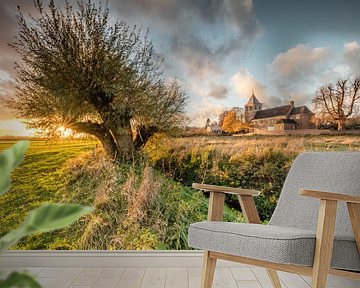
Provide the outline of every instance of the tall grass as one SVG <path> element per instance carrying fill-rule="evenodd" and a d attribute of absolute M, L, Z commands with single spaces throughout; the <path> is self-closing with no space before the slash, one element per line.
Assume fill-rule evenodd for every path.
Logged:
<path fill-rule="evenodd" d="M 68 167 L 64 169 L 66 182 L 65 190 L 72 194 L 65 199 L 72 202 L 95 205 L 95 213 L 87 217 L 72 230 L 77 234 L 77 241 L 75 246 L 79 249 L 128 249 L 132 250 L 157 249 L 188 249 L 187 238 L 187 231 L 190 223 L 205 220 L 207 213 L 207 200 L 201 192 L 184 187 L 179 183 L 165 177 L 157 171 L 143 164 L 129 165 L 122 164 L 116 165 L 101 154 L 97 158 L 86 157 L 80 157 L 69 162 Z M 242 217 L 239 212 L 227 208 L 225 213 L 227 221 L 241 221 Z"/>
<path fill-rule="evenodd" d="M 275 207 L 288 171 L 294 158 L 303 151 L 337 151 L 360 150 L 360 136 L 343 136 L 271 136 L 217 137 L 194 137 L 171 139 L 163 135 L 157 135 L 145 148 L 150 163 L 166 175 L 175 179 L 188 187 L 194 182 L 257 189 L 262 192 L 255 200 L 262 220 L 269 220 Z M 232 207 L 238 207 L 238 200 L 228 196 L 227 203 Z"/>
<path fill-rule="evenodd" d="M 170 138 L 160 134 L 148 143 L 144 150 L 144 158 L 132 164 L 115 164 L 95 149 L 97 143 L 76 141 L 50 144 L 43 141 L 33 141 L 24 162 L 14 173 L 12 190 L 0 201 L 0 235 L 5 233 L 17 225 L 28 211 L 46 202 L 62 201 L 95 206 L 95 212 L 68 228 L 49 233 L 33 235 L 19 242 L 15 249 L 188 249 L 187 232 L 190 223 L 206 219 L 208 201 L 206 194 L 189 188 L 193 182 L 258 189 L 262 193 L 255 200 L 263 222 L 268 220 L 271 216 L 280 194 L 281 188 L 293 160 L 301 151 L 337 151 L 360 150 L 360 136 L 290 136 L 206 137 Z M 238 200 L 232 197 L 226 197 L 225 221 L 244 221 L 239 209 Z M 13 144 L 5 141 L 0 143 L 0 150 Z M 13 213 L 14 204 L 19 212 Z"/>

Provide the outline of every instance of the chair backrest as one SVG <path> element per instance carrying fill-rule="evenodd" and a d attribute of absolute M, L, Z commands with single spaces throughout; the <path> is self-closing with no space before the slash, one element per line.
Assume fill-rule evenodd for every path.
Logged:
<path fill-rule="evenodd" d="M 356 195 L 360 195 L 360 152 L 307 152 L 299 155 L 294 161 L 285 181 L 279 201 L 269 224 L 310 230 L 316 230 L 319 206 L 320 201 L 316 199 L 298 195 L 298 190 L 302 188 L 324 191 Z M 339 237 L 354 238 L 348 213 L 347 208 L 345 203 L 339 203 L 337 214 L 337 221 L 335 229 L 335 235 Z"/>

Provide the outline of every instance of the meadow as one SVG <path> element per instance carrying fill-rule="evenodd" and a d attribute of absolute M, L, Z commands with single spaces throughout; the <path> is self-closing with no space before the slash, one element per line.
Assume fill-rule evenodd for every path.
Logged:
<path fill-rule="evenodd" d="M 39 141 L 33 140 L 20 167 L 12 174 L 12 187 L 10 192 L 0 197 L 0 235 L 16 227 L 30 210 L 35 208 L 46 202 L 57 202 L 61 197 L 58 192 L 63 185 L 60 175 L 64 164 L 67 160 L 95 147 L 98 142 L 85 141 L 61 141 L 56 143 L 52 143 L 47 141 Z M 14 144 L 16 140 L 0 140 L 0 152 Z"/>
<path fill-rule="evenodd" d="M 0 198 L 0 236 L 16 227 L 30 210 L 46 202 L 69 202 L 95 206 L 95 212 L 85 217 L 70 227 L 50 233 L 33 235 L 19 242 L 13 249 L 188 249 L 187 240 L 187 230 L 190 223 L 206 219 L 207 203 L 207 195 L 189 188 L 195 182 L 257 189 L 261 191 L 261 195 L 255 199 L 261 218 L 265 223 L 269 220 L 278 200 L 283 182 L 294 158 L 302 151 L 339 151 L 360 150 L 360 137 L 348 135 L 326 136 L 267 136 L 170 138 L 164 135 L 158 135 L 144 148 L 144 156 L 128 164 L 115 164 L 104 155 L 96 141 L 64 140 L 56 142 L 32 141 L 23 163 L 12 175 L 12 187 L 10 192 Z M 226 202 L 225 221 L 244 221 L 236 198 L 228 197 Z M 12 140 L 0 140 L 0 150 L 5 149 L 15 142 Z"/>

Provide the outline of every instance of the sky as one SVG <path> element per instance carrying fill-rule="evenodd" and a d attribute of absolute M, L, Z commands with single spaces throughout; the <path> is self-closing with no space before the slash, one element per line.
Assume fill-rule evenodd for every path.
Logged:
<path fill-rule="evenodd" d="M 192 120 L 191 125 L 204 126 L 207 118 L 215 121 L 222 111 L 235 106 L 243 107 L 253 90 L 258 99 L 268 107 L 273 107 L 295 101 L 295 106 L 308 105 L 311 109 L 311 101 L 319 87 L 342 77 L 360 74 L 360 18 L 357 13 L 360 9 L 360 0 L 301 0 L 161 0 L 107 0 L 111 19 L 123 19 L 129 24 L 148 29 L 156 51 L 164 59 L 166 76 L 179 81 L 189 97 L 187 111 Z M 13 69 L 14 63 L 19 57 L 7 45 L 17 33 L 16 14 L 16 6 L 20 5 L 24 11 L 31 13 L 33 9 L 32 0 L 0 0 L 0 70 L 0 98 L 5 99 L 16 92 L 13 87 L 16 76 Z M 9 110 L 0 103 L 0 135 L 20 129 L 14 112 Z M 63 0 L 55 0 L 56 4 L 63 5 Z"/>

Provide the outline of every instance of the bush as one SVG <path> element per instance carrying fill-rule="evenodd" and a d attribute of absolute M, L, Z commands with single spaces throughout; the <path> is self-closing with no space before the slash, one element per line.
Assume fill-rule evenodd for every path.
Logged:
<path fill-rule="evenodd" d="M 265 148 L 260 150 L 256 149 L 249 149 L 236 154 L 223 152 L 216 149 L 210 145 L 202 147 L 193 145 L 191 148 L 185 146 L 179 147 L 170 154 L 165 152 L 166 158 L 159 158 L 160 153 L 158 153 L 156 158 L 149 157 L 155 167 L 160 170 L 166 175 L 175 179 L 184 185 L 189 186 L 195 182 L 226 186 L 256 189 L 261 191 L 260 196 L 255 199 L 260 216 L 262 220 L 269 220 L 274 210 L 287 174 L 295 154 L 286 153 L 279 149 Z M 232 208 L 239 208 L 239 204 L 237 199 L 233 196 L 227 196 L 226 201 Z"/>
<path fill-rule="evenodd" d="M 129 249 L 133 250 L 156 249 L 189 249 L 187 242 L 187 232 L 190 224 L 199 221 L 205 220 L 207 216 L 208 201 L 202 192 L 185 187 L 179 183 L 165 177 L 158 171 L 154 171 L 145 165 L 137 165 L 131 166 L 123 164 L 116 165 L 102 156 L 98 159 L 93 159 L 85 156 L 71 161 L 65 169 L 64 177 L 67 183 L 65 188 L 72 197 L 66 197 L 68 201 L 80 203 L 92 203 L 96 208 L 95 212 L 88 216 L 73 229 L 77 240 L 77 249 Z M 225 208 L 225 217 L 226 221 L 243 221 L 241 214 L 233 209 Z"/>

